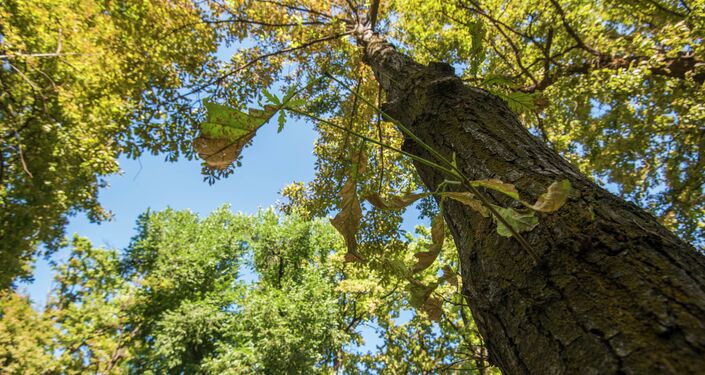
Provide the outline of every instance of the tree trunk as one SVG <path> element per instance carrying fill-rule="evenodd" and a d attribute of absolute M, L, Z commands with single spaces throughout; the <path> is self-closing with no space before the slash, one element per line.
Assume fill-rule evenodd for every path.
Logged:
<path fill-rule="evenodd" d="M 411 129 L 417 136 L 446 156 L 456 155 L 458 165 L 470 179 L 498 178 L 515 185 L 525 200 L 533 201 L 554 181 L 568 178 L 574 189 L 565 205 L 557 212 L 540 216 L 540 226 L 523 235 L 541 259 L 536 264 L 515 239 L 497 236 L 495 224 L 457 202 L 446 202 L 445 217 L 458 249 L 464 291 L 493 362 L 508 374 L 705 374 L 705 257 L 659 224 L 650 214 L 602 189 L 548 147 L 537 140 L 521 125 L 502 100 L 484 91 L 466 86 L 454 74 L 450 66 L 438 63 L 422 66 L 403 55 L 367 28 L 359 27 L 353 33 L 364 50 L 366 63 L 371 67 L 387 95 L 386 111 Z M 428 189 L 432 191 L 448 176 L 424 165 L 415 165 Z M 408 139 L 404 149 L 429 159 L 433 157 Z M 505 206 L 517 204 L 504 196 L 486 193 L 494 203 Z"/>

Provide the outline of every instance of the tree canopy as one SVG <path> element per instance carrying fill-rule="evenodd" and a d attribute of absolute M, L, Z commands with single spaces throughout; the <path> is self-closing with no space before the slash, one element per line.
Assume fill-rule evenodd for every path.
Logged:
<path fill-rule="evenodd" d="M 529 202 L 517 188 L 521 173 L 510 183 L 486 175 L 472 182 L 461 173 L 455 154 L 441 155 L 385 111 L 404 105 L 389 90 L 400 77 L 387 73 L 395 66 L 371 69 L 370 52 L 392 40 L 404 54 L 376 63 L 414 62 L 407 65 L 457 74 L 478 95 L 498 95 L 530 131 L 529 143 L 543 142 L 572 162 L 585 175 L 657 216 L 662 224 L 696 246 L 705 242 L 704 158 L 705 88 L 705 3 L 701 0 L 598 1 L 581 0 L 323 1 L 317 0 L 44 1 L 10 0 L 1 3 L 0 96 L 0 288 L 7 290 L 18 277 L 29 277 L 32 259 L 65 246 L 64 231 L 69 216 L 81 213 L 98 222 L 109 218 L 97 198 L 107 176 L 119 172 L 118 156 L 136 157 L 145 152 L 165 155 L 168 160 L 201 157 L 204 177 L 210 184 L 237 171 L 241 150 L 254 140 L 260 126 L 286 126 L 290 117 L 306 120 L 318 130 L 316 179 L 282 187 L 284 219 L 270 213 L 247 219 L 221 210 L 202 221 L 189 213 L 170 211 L 143 216 L 137 236 L 125 253 L 93 248 L 85 240 L 73 239 L 71 260 L 59 268 L 58 287 L 45 314 L 57 325 L 45 325 L 24 299 L 8 291 L 3 298 L 2 339 L 9 343 L 3 355 L 9 369 L 53 371 L 220 372 L 248 368 L 265 373 L 282 371 L 285 365 L 302 372 L 363 369 L 433 372 L 436 365 L 484 367 L 483 346 L 467 334 L 473 324 L 463 312 L 466 300 L 456 289 L 459 260 L 445 239 L 444 202 L 452 201 L 493 227 L 492 236 L 513 237 L 537 264 L 540 258 L 521 234 L 539 226 L 536 214 L 557 211 L 573 192 L 570 178 L 551 181 L 529 193 L 537 199 Z M 360 339 L 353 328 L 365 321 L 374 321 L 384 333 L 385 347 L 376 355 L 359 355 L 345 349 Z M 412 204 L 433 223 L 418 241 L 400 229 L 403 209 Z M 248 253 L 259 280 L 250 285 L 239 281 L 240 264 Z M 430 183 L 418 165 L 432 166 L 457 179 Z M 395 315 L 411 306 L 421 318 L 401 327 L 392 322 Z M 630 241 L 655 246 L 645 233 L 662 233 L 659 225 L 645 229 L 633 218 L 640 231 Z M 595 211 L 574 201 L 572 209 L 595 223 Z M 414 140 L 433 160 L 409 151 L 403 141 Z M 598 243 L 621 255 L 624 251 L 609 237 Z M 319 218 L 336 213 L 330 224 L 343 236 L 343 242 Z M 497 132 L 475 139 L 500 144 Z M 524 152 L 520 146 L 516 154 L 499 155 L 497 165 Z M 652 264 L 670 268 L 677 257 Z M 469 191 L 447 191 L 448 186 L 461 186 Z M 680 250 L 680 242 L 659 237 Z M 459 230 L 451 225 L 459 249 Z M 11 339 L 15 331 L 27 340 Z M 44 328 L 33 332 L 32 321 Z M 492 203 L 480 192 L 493 194 Z"/>
<path fill-rule="evenodd" d="M 203 219 L 188 211 L 146 212 L 138 222 L 136 235 L 124 252 L 93 247 L 87 239 L 74 237 L 69 258 L 57 266 L 56 280 L 45 311 L 34 311 L 26 298 L 6 292 L 0 303 L 0 367 L 11 373 L 260 373 L 264 374 L 361 373 L 381 372 L 398 374 L 451 372 L 464 373 L 488 372 L 485 352 L 467 307 L 463 304 L 457 289 L 457 276 L 433 292 L 439 299 L 439 315 L 431 318 L 427 312 L 413 308 L 405 287 L 408 281 L 367 268 L 354 267 L 344 262 L 345 246 L 330 224 L 322 220 L 307 221 L 298 215 L 278 216 L 270 210 L 252 216 L 234 215 L 225 206 Z M 364 342 L 359 329 L 372 324 L 380 336 L 379 350 L 370 352 L 356 348 Z M 414 248 L 426 246 L 426 231 L 421 227 L 419 239 L 407 238 L 405 245 Z M 446 273 L 456 267 L 451 244 L 443 252 Z M 424 279 L 432 278 L 442 268 L 439 264 L 426 272 Z M 408 255 L 403 261 L 413 262 Z"/>
<path fill-rule="evenodd" d="M 7 286 L 15 275 L 25 275 L 39 245 L 49 251 L 59 246 L 68 216 L 84 212 L 93 220 L 104 220 L 110 215 L 99 207 L 98 193 L 107 175 L 118 172 L 118 155 L 137 156 L 144 152 L 165 153 L 169 160 L 194 156 L 190 144 L 203 118 L 200 97 L 238 107 L 262 98 L 262 89 L 284 86 L 303 87 L 307 113 L 331 119 L 370 137 L 398 147 L 401 139 L 397 131 L 354 95 L 322 78 L 322 73 L 332 74 L 375 104 L 385 101 L 346 26 L 367 14 L 367 4 L 354 1 L 181 1 L 161 2 L 35 1 L 13 0 L 2 3 L 2 152 L 2 284 Z M 511 4 L 493 0 L 448 1 L 381 1 L 376 23 L 379 31 L 392 37 L 405 51 L 420 62 L 439 61 L 450 62 L 467 82 L 504 97 L 532 131 L 598 181 L 659 216 L 664 224 L 698 245 L 703 239 L 703 132 L 703 5 L 701 1 L 579 1 L 537 0 Z M 317 178 L 308 185 L 294 184 L 283 191 L 318 217 L 339 203 L 338 191 L 357 143 L 340 130 L 319 126 Z M 384 194 L 412 191 L 420 187 L 409 161 L 387 150 L 365 147 L 370 167 L 362 179 L 363 189 Z M 374 230 L 384 237 L 394 236 L 397 215 Z M 235 53 L 225 60 L 216 56 L 219 46 L 237 46 Z M 211 178 L 223 177 L 235 166 L 222 170 L 203 170 Z"/>

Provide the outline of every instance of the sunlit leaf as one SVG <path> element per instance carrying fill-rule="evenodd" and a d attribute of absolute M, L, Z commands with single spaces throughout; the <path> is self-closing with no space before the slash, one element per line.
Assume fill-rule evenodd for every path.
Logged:
<path fill-rule="evenodd" d="M 498 179 L 485 179 L 483 180 L 477 180 L 471 181 L 471 185 L 477 187 L 483 187 L 494 190 L 500 192 L 517 200 L 519 199 L 519 194 L 516 188 L 513 184 L 505 183 Z"/>
<path fill-rule="evenodd" d="M 468 206 L 479 213 L 484 217 L 489 217 L 490 213 L 488 209 L 484 206 L 480 200 L 476 199 L 472 193 L 468 192 L 446 192 L 442 194 L 447 197 L 462 203 L 467 206 Z"/>
<path fill-rule="evenodd" d="M 545 193 L 540 196 L 535 204 L 528 206 L 534 210 L 542 212 L 554 212 L 564 205 L 572 188 L 569 179 L 565 179 L 560 181 L 556 181 L 551 184 Z"/>
<path fill-rule="evenodd" d="M 507 95 L 501 94 L 497 94 L 506 101 L 510 109 L 515 112 L 521 112 L 531 110 L 535 108 L 535 101 L 534 96 L 528 93 L 523 92 L 519 91 L 514 91 Z"/>
<path fill-rule="evenodd" d="M 204 100 L 204 106 L 207 111 L 207 121 L 200 123 L 201 135 L 194 140 L 193 145 L 199 156 L 205 161 L 207 166 L 216 169 L 225 169 L 238 158 L 243 148 L 255 136 L 257 129 L 264 125 L 277 111 L 277 107 L 265 106 L 263 110 L 251 109 L 246 113 L 233 108 Z"/>

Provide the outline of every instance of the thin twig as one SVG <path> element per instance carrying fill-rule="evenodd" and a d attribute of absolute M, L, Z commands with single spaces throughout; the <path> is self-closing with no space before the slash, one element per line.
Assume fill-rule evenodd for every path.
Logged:
<path fill-rule="evenodd" d="M 221 76 L 214 80 L 199 86 L 187 93 L 180 96 L 183 98 L 200 91 L 211 85 L 218 85 L 223 82 L 226 78 L 230 77 L 262 60 L 264 60 L 277 55 L 288 53 L 306 48 L 316 44 L 337 39 L 350 34 L 352 32 L 346 32 L 342 33 L 336 34 L 322 38 L 313 40 L 294 47 L 284 49 L 261 55 L 249 61 L 243 65 Z"/>

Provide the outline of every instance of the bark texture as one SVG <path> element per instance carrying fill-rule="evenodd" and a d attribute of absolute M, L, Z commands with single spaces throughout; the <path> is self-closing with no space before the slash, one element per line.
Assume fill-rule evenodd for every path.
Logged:
<path fill-rule="evenodd" d="M 663 227 L 648 213 L 597 186 L 556 153 L 533 137 L 518 121 L 502 100 L 486 92 L 466 86 L 455 76 L 452 68 L 444 64 L 420 65 L 400 53 L 369 29 L 358 27 L 354 34 L 364 49 L 365 57 L 388 96 L 386 111 L 406 125 L 419 137 L 446 156 L 456 155 L 458 164 L 470 179 L 497 178 L 515 184 L 525 200 L 533 201 L 555 180 L 569 178 L 574 189 L 566 205 L 554 214 L 540 215 L 540 226 L 524 235 L 541 260 L 536 265 L 515 239 L 497 236 L 494 223 L 455 201 L 446 202 L 445 217 L 459 251 L 463 288 L 479 329 L 487 344 L 491 359 L 507 374 L 705 374 L 705 257 Z M 418 163 L 416 170 L 431 191 L 447 176 Z M 406 141 L 405 150 L 433 159 L 411 141 Z M 487 193 L 491 200 L 505 206 L 514 204 L 503 196 Z"/>

